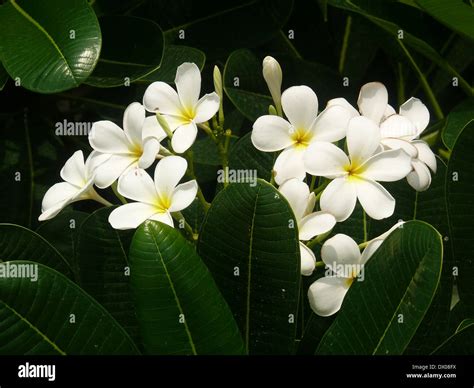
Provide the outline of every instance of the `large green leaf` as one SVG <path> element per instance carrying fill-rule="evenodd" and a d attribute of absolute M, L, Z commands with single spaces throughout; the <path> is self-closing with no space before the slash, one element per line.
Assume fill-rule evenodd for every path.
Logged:
<path fill-rule="evenodd" d="M 444 143 L 449 149 L 453 148 L 459 135 L 468 124 L 474 121 L 474 98 L 471 98 L 464 101 L 452 110 L 447 117 L 446 124 L 442 132 L 442 138 Z"/>
<path fill-rule="evenodd" d="M 135 233 L 130 249 L 131 279 L 137 315 L 144 346 L 149 354 L 243 354 L 243 344 L 241 336 L 230 310 L 215 283 L 211 275 L 192 245 L 186 241 L 179 231 L 168 226 L 157 222 L 146 222 Z"/>
<path fill-rule="evenodd" d="M 415 0 L 418 5 L 425 11 L 433 17 L 450 28 L 474 41 L 474 8 L 460 0 L 452 0 L 448 2 L 444 0 Z"/>
<path fill-rule="evenodd" d="M 9 78 L 9 76 L 4 67 L 0 62 L 0 91 L 2 91 Z"/>
<path fill-rule="evenodd" d="M 328 4 L 335 7 L 348 11 L 356 13 L 363 16 L 389 34 L 400 44 L 405 44 L 436 64 L 448 73 L 458 78 L 460 86 L 465 90 L 468 95 L 472 95 L 472 88 L 448 62 L 429 44 L 425 41 L 407 31 L 392 21 L 386 20 L 369 12 L 363 8 L 356 5 L 349 0 L 328 0 Z M 398 39 L 399 31 L 403 31 L 403 40 Z"/>
<path fill-rule="evenodd" d="M 11 77 L 20 80 L 22 86 L 33 91 L 44 93 L 52 93 L 76 87 L 87 79 L 96 65 L 101 47 L 101 34 L 98 22 L 94 12 L 86 0 L 71 0 L 67 2 L 60 0 L 44 0 L 40 2 L 25 0 L 13 0 L 0 6 L 0 59 Z"/>
<path fill-rule="evenodd" d="M 154 21 L 130 16 L 116 16 L 105 16 L 100 19 L 100 24 L 103 37 L 102 51 L 97 65 L 91 76 L 87 79 L 86 83 L 93 86 L 102 87 L 128 86 L 132 82 L 150 74 L 160 67 L 163 54 L 164 38 L 160 28 Z"/>
<path fill-rule="evenodd" d="M 402 354 L 416 331 L 430 305 L 436 290 L 441 273 L 442 259 L 442 242 L 439 233 L 427 223 L 412 221 L 392 233 L 365 266 L 364 281 L 357 281 L 353 283 L 346 296 L 341 309 L 335 321 L 319 344 L 317 354 Z"/>
<path fill-rule="evenodd" d="M 78 275 L 77 260 L 77 241 L 81 224 L 89 215 L 88 213 L 77 211 L 63 211 L 51 220 L 41 223 L 36 232 L 44 238 L 60 252 L 67 259 L 76 275 Z"/>
<path fill-rule="evenodd" d="M 108 312 L 78 286 L 56 271 L 44 265 L 29 261 L 4 262 L 4 265 L 36 265 L 38 277 L 37 282 L 25 277 L 9 278 L 0 276 L 0 354 L 35 355 L 94 354 L 137 354 L 138 350 L 125 331 L 112 317 Z"/>
<path fill-rule="evenodd" d="M 437 348 L 432 354 L 439 355 L 462 355 L 471 356 L 474 352 L 474 323 L 471 319 L 470 323 L 468 322 L 463 323 L 463 326 L 458 330 Z"/>
<path fill-rule="evenodd" d="M 140 82 L 145 82 L 150 83 L 154 81 L 160 81 L 170 83 L 174 83 L 177 67 L 185 62 L 194 62 L 201 70 L 204 66 L 206 58 L 205 53 L 195 48 L 175 45 L 170 45 L 165 47 L 162 62 L 160 68 L 140 79 Z"/>
<path fill-rule="evenodd" d="M 298 233 L 292 210 L 286 201 L 273 186 L 259 179 L 257 184 L 253 186 L 241 183 L 231 184 L 217 195 L 209 210 L 201 231 L 198 249 L 232 310 L 243 335 L 246 349 L 251 354 L 285 354 L 293 352 L 296 333 L 296 321 L 300 279 L 300 263 L 298 239 Z"/>
<path fill-rule="evenodd" d="M 77 244 L 77 261 L 80 283 L 82 287 L 109 311 L 112 315 L 133 337 L 137 337 L 137 324 L 130 287 L 130 269 L 127 255 L 132 235 L 132 231 L 121 231 L 113 229 L 107 219 L 113 208 L 101 208 L 84 220 L 80 228 Z"/>
<path fill-rule="evenodd" d="M 474 215 L 474 156 L 473 152 L 474 146 L 474 121 L 467 125 L 459 136 L 455 144 L 449 161 L 446 179 L 446 197 L 448 212 L 450 232 L 449 237 L 452 243 L 456 266 L 458 267 L 458 275 L 457 282 L 460 298 L 467 303 L 473 304 L 474 298 L 474 259 L 472 254 L 474 251 L 474 241 L 473 237 L 474 229 L 472 222 Z"/>
<path fill-rule="evenodd" d="M 12 260 L 32 260 L 33 258 L 38 262 L 48 266 L 70 277 L 72 276 L 72 270 L 70 264 L 51 244 L 38 234 L 20 225 L 8 224 L 0 224 L 0 263 Z"/>

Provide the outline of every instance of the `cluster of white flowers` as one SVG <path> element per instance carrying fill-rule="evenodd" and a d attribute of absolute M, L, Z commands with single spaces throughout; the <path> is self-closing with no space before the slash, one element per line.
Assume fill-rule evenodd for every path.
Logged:
<path fill-rule="evenodd" d="M 123 120 L 123 129 L 110 121 L 100 121 L 93 124 L 89 137 L 89 142 L 93 150 L 85 162 L 82 151 L 77 151 L 66 163 L 61 172 L 61 178 L 65 181 L 54 185 L 46 192 L 42 204 L 42 214 L 38 217 L 41 222 L 57 215 L 67 205 L 80 200 L 93 199 L 108 206 L 112 205 L 97 193 L 93 186 L 104 189 L 116 183 L 119 195 L 138 202 L 124 204 L 111 212 L 109 219 L 110 224 L 117 229 L 128 229 L 135 228 L 148 219 L 160 221 L 173 227 L 172 212 L 178 212 L 190 205 L 196 196 L 198 186 L 195 180 L 179 184 L 187 169 L 187 161 L 182 157 L 173 154 L 182 154 L 191 147 L 197 137 L 198 125 L 212 118 L 219 109 L 220 99 L 216 93 L 207 94 L 200 99 L 201 81 L 200 69 L 193 63 L 183 63 L 177 70 L 175 81 L 177 92 L 167 84 L 162 82 L 152 83 L 146 90 L 142 104 L 134 102 L 125 109 Z M 152 166 L 155 160 L 159 160 L 154 171 L 154 179 L 144 170 Z M 171 151 L 161 144 L 167 137 L 171 138 Z M 157 114 L 146 117 L 146 111 Z"/>
<path fill-rule="evenodd" d="M 412 97 L 401 106 L 398 114 L 388 103 L 388 93 L 384 85 L 376 81 L 362 86 L 357 102 L 358 110 L 342 97 L 328 101 L 326 108 L 319 113 L 317 94 L 308 86 L 293 86 L 281 93 L 282 77 L 281 67 L 273 57 L 266 57 L 263 62 L 263 75 L 274 101 L 276 113 L 259 117 L 254 123 L 251 138 L 254 146 L 259 150 L 266 152 L 280 151 L 273 168 L 274 180 L 292 208 L 298 223 L 299 240 L 306 241 L 320 234 L 328 233 L 337 222 L 343 222 L 351 216 L 358 200 L 368 217 L 378 220 L 392 216 L 395 208 L 395 198 L 378 182 L 392 182 L 407 178 L 408 183 L 417 191 L 427 190 L 431 182 L 431 171 L 436 172 L 436 158 L 426 143 L 418 138 L 429 123 L 429 111 L 419 99 Z M 313 309 L 318 315 L 327 316 L 337 312 L 348 289 L 359 270 L 343 275 L 333 267 L 334 263 L 348 266 L 364 264 L 396 225 L 386 233 L 367 243 L 362 255 L 354 239 L 340 233 L 324 242 L 321 253 L 322 260 L 334 274 L 317 280 L 310 288 L 308 296 Z M 312 275 L 316 263 L 315 253 L 300 241 L 302 275 Z M 316 203 L 314 193 L 304 181 L 308 174 L 326 179 L 327 185 L 319 196 L 319 211 L 313 212 Z M 346 152 L 340 147 L 344 138 Z"/>
<path fill-rule="evenodd" d="M 311 276 L 318 262 L 308 242 L 322 242 L 338 222 L 343 222 L 351 216 L 358 200 L 368 216 L 377 220 L 389 217 L 394 213 L 395 200 L 379 182 L 391 182 L 405 179 L 417 191 L 427 190 L 431 182 L 431 171 L 436 172 L 436 159 L 428 145 L 418 138 L 429 123 L 429 111 L 419 99 L 411 98 L 400 107 L 398 115 L 388 103 L 388 93 L 383 84 L 374 81 L 361 87 L 357 110 L 342 98 L 331 99 L 323 111 L 319 113 L 317 94 L 308 86 L 293 86 L 281 93 L 282 71 L 278 62 L 270 56 L 263 60 L 263 75 L 275 105 L 271 114 L 260 117 L 254 123 L 251 138 L 256 149 L 267 152 L 280 151 L 273 168 L 274 180 L 292 208 L 298 226 L 302 275 Z M 173 215 L 190 205 L 198 194 L 198 183 L 194 180 L 179 184 L 189 167 L 186 159 L 177 155 L 186 152 L 196 140 L 199 126 L 213 137 L 207 122 L 219 112 L 219 121 L 222 113 L 222 79 L 217 68 L 214 73 L 215 92 L 199 97 L 201 89 L 201 74 L 195 63 L 183 63 L 177 70 L 175 81 L 177 91 L 164 82 L 154 82 L 146 90 L 142 104 L 134 101 L 124 112 L 123 129 L 110 121 L 95 122 L 89 135 L 89 143 L 93 150 L 85 162 L 82 151 L 74 152 L 59 174 L 64 181 L 53 185 L 45 194 L 42 205 L 41 221 L 54 217 L 66 206 L 78 200 L 92 199 L 108 206 L 112 205 L 97 193 L 94 186 L 103 189 L 112 186 L 124 203 L 110 213 L 109 222 L 115 229 L 133 229 L 149 218 L 173 226 Z M 331 271 L 311 285 L 308 295 L 311 307 L 318 315 L 327 316 L 339 311 L 346 293 L 355 278 L 359 277 L 364 264 L 392 231 L 401 224 L 397 224 L 387 232 L 359 247 L 351 237 L 340 233 L 325 241 L 321 251 L 322 261 Z M 319 180 L 318 195 L 305 181 L 308 173 Z M 153 178 L 145 171 L 157 161 Z M 161 143 L 170 138 L 168 149 Z M 136 201 L 127 204 L 123 197 Z M 343 270 L 344 266 L 352 266 L 350 271 Z M 341 148 L 344 139 L 347 152 Z M 146 111 L 155 114 L 147 117 Z"/>

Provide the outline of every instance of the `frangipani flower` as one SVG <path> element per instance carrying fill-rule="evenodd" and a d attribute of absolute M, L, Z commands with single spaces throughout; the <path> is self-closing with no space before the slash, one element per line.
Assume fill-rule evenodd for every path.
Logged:
<path fill-rule="evenodd" d="M 197 124 L 203 123 L 211 119 L 219 109 L 220 100 L 218 95 L 214 92 L 206 95 L 199 99 L 201 87 L 201 74 L 199 68 L 193 63 L 184 63 L 177 68 L 175 80 L 177 92 L 170 86 L 163 82 L 154 82 L 146 89 L 143 100 L 144 107 L 150 112 L 157 112 L 163 115 L 167 121 L 170 128 L 174 133 L 172 139 L 172 147 L 175 152 L 182 153 L 189 149 L 196 139 L 197 133 Z"/>
<path fill-rule="evenodd" d="M 378 82 L 371 82 L 362 86 L 358 100 L 358 105 L 361 115 L 370 119 L 375 123 L 380 126 L 381 144 L 385 150 L 390 149 L 404 149 L 412 158 L 413 171 L 408 174 L 407 181 L 415 190 L 420 191 L 426 190 L 430 186 L 431 176 L 429 169 L 436 173 L 436 159 L 434 154 L 426 143 L 421 140 L 416 140 L 426 128 L 429 123 L 430 116 L 427 108 L 419 99 L 412 97 L 399 107 L 399 115 L 388 103 L 388 92 L 384 85 Z M 336 106 L 346 107 L 353 117 L 358 116 L 359 112 L 354 108 L 342 97 L 328 101 L 328 106 Z"/>
<path fill-rule="evenodd" d="M 316 142 L 309 147 L 304 158 L 306 169 L 311 175 L 322 176 L 332 180 L 322 193 L 320 203 L 321 209 L 334 215 L 338 221 L 345 221 L 352 213 L 358 199 L 367 214 L 374 219 L 383 219 L 392 215 L 395 207 L 395 200 L 390 194 L 378 181 L 388 182 L 403 179 L 411 170 L 411 157 L 401 149 L 385 151 L 376 154 L 380 144 L 380 134 L 378 126 L 367 118 L 358 116 L 350 120 L 347 131 L 347 145 L 349 158 L 342 150 L 330 143 Z"/>
<path fill-rule="evenodd" d="M 254 124 L 251 138 L 255 147 L 261 151 L 272 152 L 283 150 L 277 158 L 274 166 L 275 180 L 278 184 L 282 184 L 285 180 L 292 178 L 304 179 L 306 172 L 303 160 L 304 153 L 308 146 L 317 142 L 333 142 L 342 139 L 345 135 L 350 115 L 347 109 L 337 106 L 327 108 L 318 117 L 318 100 L 316 95 L 308 86 L 295 86 L 284 91 L 281 100 L 283 109 L 288 121 L 278 116 L 266 115 L 258 118 Z"/>
<path fill-rule="evenodd" d="M 162 222 L 173 227 L 173 221 L 171 213 L 179 211 L 189 206 L 196 196 L 198 186 L 195 180 L 179 184 L 187 169 L 187 163 L 184 158 L 177 156 L 169 156 L 162 159 L 156 166 L 153 180 L 146 171 L 139 169 L 131 170 L 119 179 L 118 188 L 119 193 L 125 197 L 139 202 L 125 204 L 112 211 L 108 220 L 114 229 L 130 229 L 137 228 L 140 224 L 149 219 Z"/>
<path fill-rule="evenodd" d="M 50 187 L 44 196 L 42 203 L 42 214 L 38 217 L 39 221 L 47 220 L 54 217 L 64 208 L 71 203 L 82 200 L 90 199 L 95 200 L 110 207 L 111 204 L 100 196 L 93 187 L 94 181 L 94 171 L 99 164 L 104 160 L 104 157 L 93 151 L 84 163 L 83 151 L 76 151 L 66 162 L 64 166 L 61 170 L 60 175 L 64 182 L 57 183 Z"/>
<path fill-rule="evenodd" d="M 339 311 L 346 294 L 353 282 L 360 276 L 363 267 L 388 236 L 397 228 L 401 226 L 400 222 L 388 231 L 369 242 L 363 252 L 361 253 L 358 245 L 352 238 L 344 234 L 338 234 L 327 240 L 323 245 L 321 252 L 322 260 L 334 275 L 322 277 L 314 282 L 310 287 L 308 291 L 308 296 L 310 305 L 314 312 L 321 316 L 329 316 Z"/>
<path fill-rule="evenodd" d="M 123 122 L 123 130 L 111 121 L 100 121 L 93 124 L 89 137 L 89 142 L 93 149 L 107 156 L 107 160 L 99 166 L 96 172 L 95 183 L 99 188 L 105 188 L 109 186 L 130 168 L 135 167 L 139 167 L 144 169 L 150 167 L 155 160 L 160 150 L 160 143 L 166 136 L 166 134 L 159 124 L 154 116 L 149 117 L 145 117 L 145 108 L 139 103 L 136 102 L 129 105 L 124 113 Z"/>
<path fill-rule="evenodd" d="M 282 72 L 281 68 L 279 64 L 274 58 L 270 56 L 266 56 L 263 61 L 262 66 L 262 72 L 275 105 L 277 112 L 281 112 L 281 96 L 282 76 Z"/>
<path fill-rule="evenodd" d="M 333 215 L 323 211 L 313 212 L 315 204 L 315 194 L 310 192 L 309 188 L 306 183 L 302 182 L 295 178 L 284 182 L 278 189 L 288 201 L 293 211 L 298 226 L 299 236 L 299 240 L 306 241 L 311 239 L 316 236 L 330 231 L 337 222 Z M 300 241 L 301 270 L 301 274 L 307 276 L 311 275 L 314 271 L 316 259 L 312 250 Z"/>

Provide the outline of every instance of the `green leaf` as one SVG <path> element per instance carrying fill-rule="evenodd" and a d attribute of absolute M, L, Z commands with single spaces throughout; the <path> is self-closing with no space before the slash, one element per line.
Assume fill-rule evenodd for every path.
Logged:
<path fill-rule="evenodd" d="M 466 4 L 461 0 L 452 0 L 448 2 L 441 0 L 415 0 L 418 5 L 425 11 L 434 18 L 451 29 L 461 34 L 474 41 L 474 8 Z"/>
<path fill-rule="evenodd" d="M 66 260 L 51 244 L 38 234 L 33 231 L 19 225 L 9 224 L 0 224 L 0 263 L 12 260 L 35 260 L 40 263 L 52 268 L 64 274 L 69 277 L 72 277 L 71 263 Z"/>
<path fill-rule="evenodd" d="M 198 250 L 212 274 L 232 310 L 244 338 L 246 350 L 251 354 L 287 354 L 293 352 L 296 334 L 296 320 L 300 281 L 300 264 L 298 234 L 295 220 L 290 206 L 274 187 L 259 179 L 254 187 L 247 184 L 231 184 L 220 192 L 213 201 L 201 230 Z"/>
<path fill-rule="evenodd" d="M 459 135 L 468 124 L 474 121 L 474 99 L 472 98 L 466 100 L 460 104 L 455 107 L 449 114 L 447 118 L 446 124 L 442 132 L 442 138 L 445 145 L 450 149 L 452 149 Z"/>
<path fill-rule="evenodd" d="M 256 171 L 257 177 L 270 181 L 271 177 L 271 173 L 277 154 L 275 153 L 268 153 L 257 150 L 254 146 L 251 140 L 251 133 L 248 133 L 241 138 L 236 142 L 229 155 L 229 169 L 238 170 Z"/>
<path fill-rule="evenodd" d="M 4 265 L 37 265 L 38 282 L 27 278 L 0 277 L 0 354 L 7 355 L 57 355 L 74 354 L 79 355 L 110 354 L 138 354 L 138 350 L 124 330 L 112 317 L 108 312 L 78 286 L 58 272 L 44 265 L 29 261 L 4 262 Z"/>
<path fill-rule="evenodd" d="M 102 51 L 97 65 L 91 76 L 87 79 L 86 83 L 93 86 L 102 87 L 112 87 L 123 86 L 149 75 L 159 68 L 163 56 L 164 38 L 160 27 L 154 22 L 150 20 L 129 16 L 113 15 L 115 16 L 105 16 L 100 19 L 100 24 L 103 37 Z"/>
<path fill-rule="evenodd" d="M 40 224 L 36 231 L 40 235 L 45 239 L 60 252 L 62 256 L 66 258 L 70 264 L 72 269 L 75 273 L 76 277 L 78 276 L 77 259 L 77 240 L 81 224 L 89 215 L 88 213 L 77 211 L 63 211 L 52 219 Z"/>
<path fill-rule="evenodd" d="M 363 16 L 389 34 L 400 44 L 405 44 L 424 56 L 431 61 L 437 64 L 440 68 L 444 69 L 447 73 L 457 77 L 460 85 L 466 92 L 470 96 L 473 92 L 471 87 L 449 63 L 431 46 L 423 40 L 412 34 L 391 21 L 386 20 L 370 13 L 361 7 L 357 6 L 349 0 L 328 0 L 328 4 L 337 8 L 356 13 Z M 399 30 L 403 30 L 403 40 L 398 39 Z"/>
<path fill-rule="evenodd" d="M 211 275 L 192 245 L 183 238 L 179 231 L 168 226 L 157 222 L 146 222 L 136 231 L 130 248 L 131 282 L 142 339 L 148 354 L 243 354 L 243 343 L 238 328 L 226 303 L 219 291 Z"/>
<path fill-rule="evenodd" d="M 450 233 L 449 237 L 451 241 L 455 259 L 455 263 L 458 268 L 458 274 L 457 283 L 460 299 L 468 303 L 472 304 L 474 300 L 474 261 L 472 253 L 474 250 L 474 241 L 472 237 L 474 233 L 474 228 L 472 222 L 474 215 L 474 198 L 472 193 L 474 192 L 474 155 L 472 150 L 474 149 L 474 122 L 470 122 L 458 137 L 453 149 L 448 165 L 446 180 L 446 197 L 448 212 Z"/>
<path fill-rule="evenodd" d="M 128 331 L 133 338 L 138 337 L 138 326 L 134 311 L 134 307 L 130 287 L 130 269 L 127 255 L 132 236 L 132 231 L 121 231 L 113 229 L 107 219 L 113 208 L 101 208 L 84 220 L 80 228 L 77 245 L 77 261 L 80 283 L 83 288 L 109 311 L 114 318 Z"/>
<path fill-rule="evenodd" d="M 430 305 L 438 285 L 442 263 L 442 243 L 439 233 L 428 224 L 416 220 L 405 224 L 402 229 L 398 229 L 392 233 L 365 266 L 364 281 L 355 281 L 349 290 L 335 321 L 319 344 L 316 354 L 402 354 L 416 331 Z"/>
<path fill-rule="evenodd" d="M 0 62 L 0 91 L 2 91 L 6 84 L 9 78 L 9 76 L 4 67 Z"/>
<path fill-rule="evenodd" d="M 96 65 L 101 47 L 101 34 L 98 22 L 93 10 L 85 0 L 73 0 L 66 2 L 59 0 L 44 0 L 40 2 L 24 0 L 14 0 L 4 4 L 0 8 L 0 58 L 10 76 L 15 79 L 19 78 L 22 86 L 33 91 L 43 93 L 52 93 L 76 87 L 86 80 Z"/>
<path fill-rule="evenodd" d="M 466 319 L 462 321 L 456 330 L 456 333 L 468 327 L 469 325 L 474 324 L 474 319 Z"/>
<path fill-rule="evenodd" d="M 202 70 L 204 66 L 206 59 L 204 52 L 194 48 L 190 47 L 173 45 L 165 46 L 162 62 L 160 68 L 140 79 L 139 81 L 150 83 L 156 81 L 160 81 L 170 83 L 174 83 L 177 67 L 185 62 L 193 62 Z"/>
<path fill-rule="evenodd" d="M 450 337 L 437 348 L 432 354 L 437 355 L 467 355 L 471 356 L 474 352 L 474 324 L 471 319 L 471 322 L 464 325 L 458 330 Z"/>

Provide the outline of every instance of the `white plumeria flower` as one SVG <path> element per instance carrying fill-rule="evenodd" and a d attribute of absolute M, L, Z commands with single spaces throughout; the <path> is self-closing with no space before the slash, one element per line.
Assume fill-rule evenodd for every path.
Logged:
<path fill-rule="evenodd" d="M 399 115 L 388 103 L 388 92 L 384 85 L 378 82 L 373 82 L 363 85 L 359 93 L 358 104 L 361 115 L 370 119 L 375 123 L 380 126 L 381 144 L 385 150 L 390 149 L 404 149 L 412 158 L 412 165 L 413 171 L 408 174 L 407 181 L 415 190 L 420 191 L 426 190 L 431 185 L 431 177 L 430 168 L 435 174 L 437 165 L 435 155 L 424 141 L 417 140 L 428 125 L 430 117 L 428 109 L 419 99 L 412 97 L 399 107 Z M 347 108 L 353 117 L 358 116 L 359 112 L 354 108 L 342 97 L 328 101 L 328 106 L 338 105 Z"/>
<path fill-rule="evenodd" d="M 395 200 L 390 194 L 378 181 L 388 182 L 404 179 L 411 170 L 411 158 L 405 151 L 401 149 L 378 152 L 380 141 L 380 133 L 377 125 L 365 117 L 357 116 L 350 120 L 347 131 L 347 145 L 349 157 L 334 144 L 318 142 L 311 145 L 308 149 L 304 158 L 306 169 L 312 175 L 325 177 L 332 180 L 322 193 L 320 201 L 321 209 L 334 215 L 338 221 L 345 221 L 352 213 L 358 199 L 365 211 L 371 218 L 380 219 L 389 217 L 393 214 L 395 206 Z"/>
<path fill-rule="evenodd" d="M 313 212 L 315 204 L 315 194 L 311 193 L 307 184 L 294 178 L 283 183 L 278 189 L 288 201 L 293 211 L 298 227 L 300 244 L 301 268 L 301 274 L 307 276 L 311 275 L 315 268 L 316 259 L 312 250 L 300 241 L 307 241 L 318 235 L 328 232 L 335 226 L 336 220 L 332 214 L 323 211 Z"/>
<path fill-rule="evenodd" d="M 398 223 L 390 229 L 390 230 L 370 241 L 364 250 L 361 255 L 359 247 L 355 241 L 350 237 L 344 234 L 338 234 L 327 240 L 323 245 L 321 252 L 322 260 L 334 275 L 322 277 L 314 282 L 310 287 L 308 291 L 309 302 L 312 309 L 315 313 L 321 316 L 330 316 L 337 312 L 341 307 L 344 297 L 355 279 L 359 277 L 364 265 L 373 255 L 383 242 L 396 228 L 400 227 L 402 223 Z"/>
<path fill-rule="evenodd" d="M 262 66 L 262 72 L 275 105 L 277 112 L 281 112 L 281 97 L 282 75 L 282 71 L 279 63 L 274 58 L 270 56 L 266 56 L 263 61 Z"/>
<path fill-rule="evenodd" d="M 143 100 L 144 107 L 150 112 L 158 112 L 164 116 L 170 128 L 174 133 L 172 137 L 172 147 L 175 152 L 182 153 L 191 147 L 195 140 L 198 132 L 197 125 L 206 122 L 212 118 L 219 109 L 220 100 L 218 95 L 214 92 L 206 95 L 199 99 L 201 87 L 201 74 L 199 68 L 193 63 L 184 63 L 177 68 L 175 80 L 177 92 L 170 86 L 164 82 L 154 82 L 146 89 Z"/>
<path fill-rule="evenodd" d="M 318 115 L 318 99 L 313 90 L 306 86 L 295 86 L 284 91 L 281 100 L 283 109 L 288 121 L 278 116 L 266 115 L 258 118 L 254 124 L 251 137 L 253 144 L 259 151 L 272 152 L 283 150 L 277 158 L 274 167 L 276 184 L 281 184 L 286 180 L 293 178 L 304 179 L 306 172 L 303 160 L 304 153 L 308 146 L 317 142 L 334 142 L 344 138 L 348 121 L 351 117 L 347 110 L 339 106 L 329 107 Z"/>
<path fill-rule="evenodd" d="M 53 185 L 44 195 L 42 203 L 42 214 L 38 217 L 39 221 L 47 220 L 54 217 L 64 208 L 70 204 L 77 201 L 90 199 L 95 200 L 110 207 L 111 204 L 100 196 L 95 190 L 93 186 L 94 182 L 94 171 L 99 163 L 104 161 L 104 157 L 95 152 L 91 153 L 85 162 L 82 151 L 76 151 L 66 162 L 59 174 L 64 181 Z"/>
<path fill-rule="evenodd" d="M 121 195 L 138 202 L 125 204 L 112 211 L 108 220 L 114 229 L 134 229 L 146 220 L 152 220 L 159 221 L 173 227 L 173 221 L 171 213 L 179 211 L 189 206 L 195 199 L 198 187 L 196 180 L 189 181 L 185 183 L 179 184 L 187 169 L 187 163 L 184 158 L 177 156 L 169 156 L 162 159 L 156 166 L 153 180 L 146 171 L 139 169 L 131 170 L 119 179 L 118 190 Z"/>
<path fill-rule="evenodd" d="M 98 121 L 93 124 L 89 137 L 89 142 L 93 149 L 109 157 L 106 161 L 98 167 L 96 173 L 95 184 L 100 188 L 105 188 L 109 186 L 127 171 L 131 168 L 137 167 L 145 169 L 151 166 L 155 160 L 160 150 L 160 143 L 166 136 L 166 134 L 157 121 L 155 116 L 145 117 L 145 109 L 140 103 L 134 102 L 127 107 L 124 113 L 123 122 L 123 130 L 113 122 L 109 121 Z"/>

